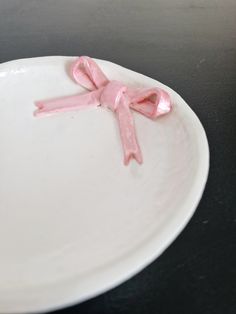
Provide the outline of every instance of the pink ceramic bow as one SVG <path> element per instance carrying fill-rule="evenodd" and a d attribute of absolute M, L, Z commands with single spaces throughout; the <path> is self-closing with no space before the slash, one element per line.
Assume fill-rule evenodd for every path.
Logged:
<path fill-rule="evenodd" d="M 124 153 L 124 162 L 126 166 L 129 162 L 133 157 L 138 163 L 142 164 L 142 154 L 136 136 L 133 117 L 130 108 L 134 109 L 149 118 L 155 119 L 160 116 L 168 113 L 171 109 L 171 102 L 168 93 L 159 88 L 131 88 L 118 81 L 109 81 L 105 75 L 93 59 L 84 56 L 78 58 L 72 66 L 72 75 L 75 81 L 91 92 L 88 93 L 48 100 L 35 102 L 38 109 L 34 112 L 36 116 L 44 114 L 90 107 L 96 107 L 100 105 L 107 107 L 113 111 L 117 116 Z"/>

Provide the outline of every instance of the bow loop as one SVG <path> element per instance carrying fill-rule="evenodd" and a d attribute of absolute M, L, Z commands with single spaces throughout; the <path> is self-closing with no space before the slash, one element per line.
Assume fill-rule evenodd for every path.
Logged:
<path fill-rule="evenodd" d="M 160 116 L 168 113 L 171 109 L 171 102 L 170 97 L 167 92 L 159 88 L 151 88 L 149 89 L 145 89 L 133 91 L 130 92 L 131 98 L 131 100 L 130 107 L 135 110 L 149 118 L 154 119 Z"/>
<path fill-rule="evenodd" d="M 89 90 L 93 90 L 98 89 L 107 85 L 109 81 L 105 75 L 95 62 L 91 58 L 84 56 L 81 57 L 80 56 L 72 66 L 71 72 L 72 76 L 76 82 L 85 88 Z"/>

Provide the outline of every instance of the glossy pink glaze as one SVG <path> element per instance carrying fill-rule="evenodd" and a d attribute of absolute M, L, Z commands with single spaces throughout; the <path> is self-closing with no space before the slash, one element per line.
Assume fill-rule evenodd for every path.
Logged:
<path fill-rule="evenodd" d="M 118 120 L 120 132 L 124 153 L 124 163 L 126 166 L 133 157 L 138 163 L 142 164 L 142 154 L 136 136 L 134 121 L 130 108 L 135 110 L 149 118 L 154 119 L 171 111 L 171 102 L 169 94 L 160 88 L 134 88 L 128 87 L 122 83 L 117 81 L 109 81 L 105 75 L 93 59 L 83 56 L 78 58 L 72 66 L 71 73 L 74 80 L 80 85 L 90 91 L 86 93 L 43 101 L 39 101 L 35 103 L 38 109 L 34 112 L 36 116 L 45 115 L 58 112 L 67 111 L 91 107 L 96 107 L 100 105 L 111 109 L 116 115 Z"/>

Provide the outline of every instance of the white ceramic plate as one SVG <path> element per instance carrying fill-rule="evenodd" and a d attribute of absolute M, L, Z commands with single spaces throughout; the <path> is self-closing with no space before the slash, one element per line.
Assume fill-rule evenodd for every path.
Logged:
<path fill-rule="evenodd" d="M 67 70 L 74 57 L 43 57 L 10 62 L 0 65 L 0 274 L 0 313 L 20 313 L 44 311 L 61 307 L 88 299 L 117 285 L 135 274 L 161 254 L 182 230 L 191 217 L 201 197 L 207 178 L 209 163 L 208 144 L 204 130 L 197 117 L 180 96 L 171 89 L 152 79 L 106 61 L 96 60 L 110 79 L 116 79 L 135 86 L 159 86 L 165 88 L 173 98 L 174 108 L 172 113 L 154 122 L 137 113 L 134 113 L 138 137 L 143 154 L 144 162 L 142 167 L 133 161 L 127 168 L 123 164 L 123 157 L 117 124 L 112 112 L 102 108 L 59 114 L 49 117 L 33 118 L 34 101 L 82 92 L 81 88 L 69 78 Z"/>

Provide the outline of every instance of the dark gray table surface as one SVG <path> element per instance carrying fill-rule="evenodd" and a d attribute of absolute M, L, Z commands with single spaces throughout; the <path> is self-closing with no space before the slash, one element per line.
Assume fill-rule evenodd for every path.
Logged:
<path fill-rule="evenodd" d="M 96 1 L 76 0 L 0 0 L 0 62 L 21 58 L 49 55 L 87 55 L 112 61 L 152 77 L 170 86 L 182 95 L 199 117 L 206 131 L 209 141 L 211 157 L 211 164 L 209 178 L 204 195 L 194 216 L 184 231 L 170 247 L 152 264 L 133 278 L 109 292 L 76 306 L 56 312 L 63 314 L 75 313 L 104 314 L 132 313 L 149 314 L 155 313 L 162 314 L 232 314 L 236 313 L 236 223 L 235 200 L 236 152 L 235 148 L 236 124 L 236 1 L 159 0 Z"/>

